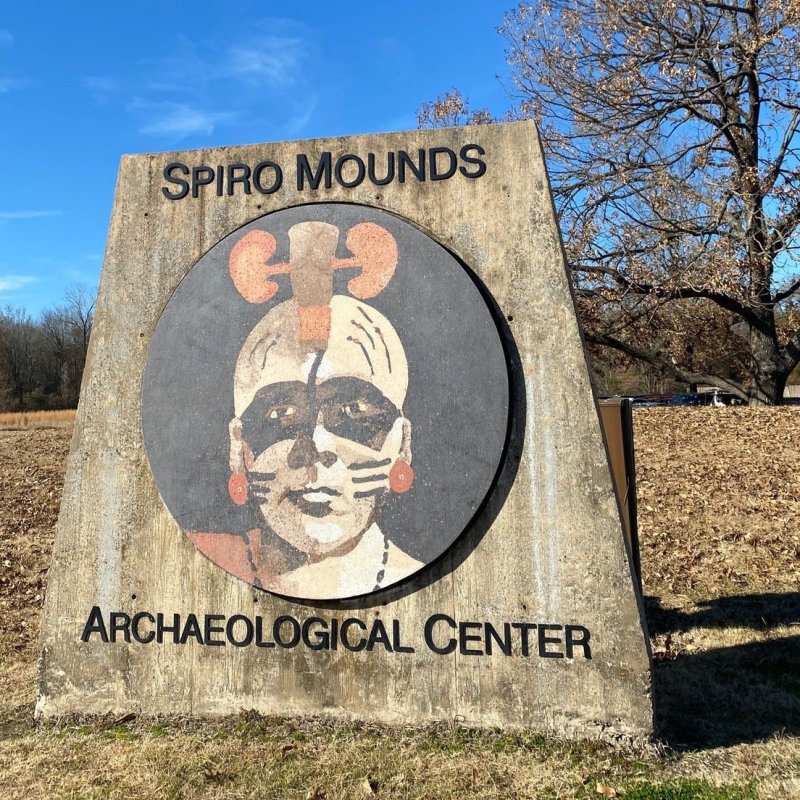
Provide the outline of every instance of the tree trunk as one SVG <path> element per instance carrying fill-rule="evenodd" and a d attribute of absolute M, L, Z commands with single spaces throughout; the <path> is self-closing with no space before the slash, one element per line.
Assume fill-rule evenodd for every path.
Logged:
<path fill-rule="evenodd" d="M 777 335 L 771 315 L 764 314 L 758 326 L 751 325 L 749 334 L 751 359 L 752 359 L 751 383 L 748 390 L 750 405 L 777 405 L 781 404 L 788 375 L 784 366 Z"/>

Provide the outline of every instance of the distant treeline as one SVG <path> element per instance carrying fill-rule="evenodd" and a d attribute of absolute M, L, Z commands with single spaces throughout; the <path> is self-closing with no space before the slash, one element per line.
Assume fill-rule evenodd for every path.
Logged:
<path fill-rule="evenodd" d="M 0 412 L 66 408 L 76 408 L 93 318 L 95 294 L 84 286 L 75 286 L 67 291 L 61 304 L 51 309 L 46 309 L 35 319 L 22 309 L 7 306 L 0 310 Z"/>

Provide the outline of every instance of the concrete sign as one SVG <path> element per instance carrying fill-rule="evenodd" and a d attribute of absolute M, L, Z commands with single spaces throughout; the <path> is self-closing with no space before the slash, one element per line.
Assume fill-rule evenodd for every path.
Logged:
<path fill-rule="evenodd" d="M 646 735 L 652 729 L 647 642 L 605 453 L 536 131 L 530 122 L 129 157 L 122 161 L 90 352 L 70 459 L 44 616 L 38 716 L 50 717 L 72 712 L 216 715 L 248 708 L 275 714 L 321 714 L 396 722 L 461 718 L 469 723 L 529 727 L 571 736 Z"/>

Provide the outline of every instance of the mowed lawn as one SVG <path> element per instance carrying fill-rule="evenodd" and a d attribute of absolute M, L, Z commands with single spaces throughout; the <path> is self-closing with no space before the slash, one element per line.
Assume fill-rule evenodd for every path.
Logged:
<path fill-rule="evenodd" d="M 34 726 L 36 638 L 71 429 L 38 419 L 0 426 L 0 750 L 0 798 L 316 798 L 602 798 L 731 800 L 800 797 L 800 409 L 645 408 L 634 413 L 642 568 L 646 610 L 654 652 L 653 690 L 659 736 L 650 744 L 559 741 L 529 732 L 466 729 L 456 723 L 408 728 L 265 718 L 243 711 L 238 717 L 210 722 L 154 718 L 64 720 L 58 725 Z"/>

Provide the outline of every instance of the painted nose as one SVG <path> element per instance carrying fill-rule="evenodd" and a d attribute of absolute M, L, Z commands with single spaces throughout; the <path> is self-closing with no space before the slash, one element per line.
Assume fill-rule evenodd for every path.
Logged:
<path fill-rule="evenodd" d="M 327 468 L 331 467 L 337 459 L 336 454 L 328 450 L 319 450 L 315 441 L 315 436 L 307 434 L 301 434 L 295 442 L 289 453 L 287 460 L 288 466 L 292 469 L 299 469 L 311 466 L 318 463 Z"/>

